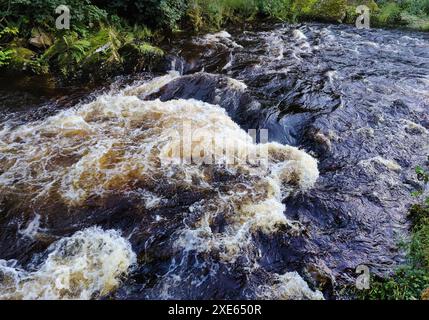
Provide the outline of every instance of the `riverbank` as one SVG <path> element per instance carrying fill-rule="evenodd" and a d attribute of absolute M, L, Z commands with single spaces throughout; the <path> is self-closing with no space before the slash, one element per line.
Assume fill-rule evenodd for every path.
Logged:
<path fill-rule="evenodd" d="M 410 28 L 416 30 L 429 30 L 429 4 L 424 1 L 404 1 L 400 5 L 394 2 L 367 0 L 363 1 L 347 0 L 278 0 L 274 1 L 254 0 L 219 0 L 215 1 L 197 0 L 169 0 L 157 2 L 137 2 L 130 4 L 124 1 L 94 1 L 86 0 L 84 5 L 75 0 L 67 1 L 71 11 L 70 30 L 58 30 L 55 26 L 56 19 L 59 15 L 54 14 L 56 8 L 65 1 L 57 0 L 37 1 L 27 4 L 20 0 L 1 1 L 0 8 L 0 69 L 4 75 L 25 74 L 30 75 L 48 75 L 64 83 L 81 82 L 96 82 L 111 76 L 153 69 L 166 53 L 158 47 L 181 30 L 191 34 L 217 31 L 228 25 L 256 24 L 262 21 L 281 21 L 292 22 L 315 21 L 354 24 L 358 15 L 355 13 L 357 4 L 365 4 L 371 9 L 371 27 Z"/>

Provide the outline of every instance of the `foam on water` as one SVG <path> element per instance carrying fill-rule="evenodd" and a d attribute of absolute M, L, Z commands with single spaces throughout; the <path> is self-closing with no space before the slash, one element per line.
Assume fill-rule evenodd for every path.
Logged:
<path fill-rule="evenodd" d="M 241 48 L 243 47 L 232 40 L 231 39 L 231 34 L 226 31 L 219 31 L 221 32 L 206 35 L 202 38 L 198 38 L 194 40 L 196 42 L 195 43 L 208 45 L 206 44 L 216 44 L 221 45 L 226 47 L 237 48 Z"/>
<path fill-rule="evenodd" d="M 117 287 L 120 283 L 121 277 L 127 274 L 130 268 L 136 261 L 136 256 L 132 250 L 130 243 L 113 230 L 104 231 L 96 226 L 76 233 L 72 236 L 64 238 L 53 244 L 48 248 L 45 260 L 40 263 L 35 262 L 33 266 L 25 269 L 17 265 L 15 261 L 0 260 L 0 299 L 23 299 L 27 300 L 42 299 L 90 299 L 106 295 Z"/>
<path fill-rule="evenodd" d="M 259 296 L 263 299 L 288 300 L 324 300 L 323 296 L 321 292 L 316 290 L 315 291 L 311 290 L 305 281 L 301 277 L 297 272 L 289 272 L 282 275 L 276 275 L 274 284 L 269 286 L 265 285 L 260 288 L 261 292 Z"/>
<path fill-rule="evenodd" d="M 233 122 L 222 108 L 195 100 L 151 101 L 142 101 L 137 96 L 120 94 L 114 95 L 102 95 L 94 102 L 60 112 L 56 115 L 43 120 L 15 127 L 6 127 L 1 133 L 1 139 L 4 143 L 0 146 L 0 189 L 4 192 L 21 192 L 34 197 L 49 197 L 54 192 L 70 204 L 78 205 L 91 196 L 103 194 L 110 191 L 126 190 L 132 181 L 144 181 L 158 172 L 169 178 L 180 172 L 182 182 L 192 184 L 192 175 L 198 174 L 205 183 L 211 184 L 203 174 L 201 166 L 192 164 L 185 164 L 177 167 L 170 165 L 183 152 L 181 129 L 184 123 L 189 125 L 192 136 L 191 152 L 203 150 L 207 159 L 215 157 L 218 161 L 224 159 L 228 163 L 234 163 L 229 170 L 245 169 L 251 176 L 258 175 L 262 178 L 267 170 L 276 169 L 274 176 L 283 182 L 292 183 L 308 188 L 316 181 L 318 174 L 316 161 L 298 149 L 274 143 L 261 146 L 254 143 L 249 135 Z M 245 163 L 250 153 L 262 155 L 264 147 L 268 149 L 270 163 L 267 168 L 260 166 L 253 167 Z M 130 89 L 126 89 L 126 94 L 130 94 Z"/>
<path fill-rule="evenodd" d="M 33 219 L 28 223 L 26 227 L 20 230 L 19 229 L 19 233 L 23 235 L 32 239 L 39 233 L 40 229 L 40 218 L 41 218 L 40 214 L 35 213 L 35 215 Z"/>
<path fill-rule="evenodd" d="M 169 73 L 163 76 L 157 77 L 149 81 L 143 82 L 142 84 L 130 86 L 124 90 L 124 95 L 131 96 L 138 96 L 143 99 L 153 93 L 158 91 L 161 87 L 165 85 L 171 81 L 179 77 L 179 72 L 175 71 L 170 71 Z"/>
<path fill-rule="evenodd" d="M 395 171 L 399 171 L 401 170 L 401 166 L 397 164 L 394 160 L 391 160 L 385 159 L 379 156 L 365 160 L 360 161 L 359 164 L 360 165 L 363 167 L 367 168 L 376 163 L 380 164 L 384 166 L 390 170 Z"/>
<path fill-rule="evenodd" d="M 158 90 L 179 75 L 172 73 L 143 84 L 127 88 L 120 92 L 101 95 L 93 102 L 68 109 L 48 118 L 18 126 L 6 125 L 0 133 L 0 190 L 3 196 L 17 194 L 33 207 L 59 201 L 66 206 L 78 208 L 95 199 L 101 203 L 109 195 L 139 195 L 148 211 L 157 208 L 169 194 L 154 194 L 145 189 L 147 185 L 168 181 L 168 185 L 176 188 L 210 193 L 211 196 L 191 205 L 187 214 L 197 217 L 193 223 L 186 224 L 175 232 L 174 250 L 181 252 L 202 252 L 215 253 L 224 262 L 233 263 L 239 255 L 254 250 L 251 236 L 257 232 L 269 234 L 284 228 L 299 230 L 301 226 L 285 217 L 282 199 L 294 190 L 305 190 L 313 186 L 319 175 L 316 160 L 297 148 L 274 143 L 256 144 L 250 135 L 239 127 L 221 107 L 195 100 L 145 101 L 141 99 Z M 87 299 L 98 293 L 103 296 L 119 284 L 119 275 L 126 272 L 135 259 L 128 243 L 113 232 L 104 232 L 98 229 L 89 229 L 69 238 L 62 239 L 52 247 L 48 259 L 33 271 L 27 271 L 4 261 L 0 264 L 7 281 L 2 283 L 1 296 L 7 298 L 72 298 Z M 225 221 L 224 228 L 216 231 L 212 226 L 220 214 Z M 231 84 L 238 90 L 247 90 L 242 82 L 231 80 Z M 232 176 L 231 181 L 219 182 L 218 175 Z M 64 251 L 64 247 L 77 247 L 69 257 Z M 203 162 L 195 162 L 195 155 L 203 155 Z M 257 161 L 250 161 L 250 155 L 256 155 Z M 183 143 L 189 139 L 190 144 Z"/>

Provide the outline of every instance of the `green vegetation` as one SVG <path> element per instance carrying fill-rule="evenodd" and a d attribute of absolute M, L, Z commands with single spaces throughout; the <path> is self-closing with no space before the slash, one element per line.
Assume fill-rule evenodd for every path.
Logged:
<path fill-rule="evenodd" d="M 418 203 L 413 206 L 410 211 L 410 217 L 412 224 L 411 235 L 411 239 L 403 244 L 407 254 L 407 260 L 406 264 L 398 268 L 391 278 L 387 279 L 372 279 L 370 289 L 360 294 L 363 299 L 409 300 L 422 299 L 429 299 L 429 196 L 425 194 L 423 188 L 429 186 L 429 166 L 427 170 L 421 167 L 417 167 L 416 172 L 418 179 L 425 186 L 412 194 L 418 199 Z"/>
<path fill-rule="evenodd" d="M 135 71 L 147 68 L 156 63 L 163 53 L 157 46 L 162 39 L 171 33 L 182 29 L 204 32 L 217 30 L 229 24 L 237 24 L 245 22 L 256 23 L 262 19 L 293 22 L 304 21 L 317 21 L 354 23 L 357 16 L 355 10 L 357 5 L 366 4 L 371 10 L 371 22 L 373 26 L 407 27 L 429 31 L 429 0 L 384 0 L 380 1 L 366 0 L 134 0 L 0 0 L 0 69 L 7 72 L 24 72 L 34 74 L 50 73 L 68 80 L 84 78 L 90 80 L 121 72 Z M 71 10 L 71 30 L 56 30 L 55 21 L 58 16 L 54 10 L 61 4 L 67 4 Z"/>
<path fill-rule="evenodd" d="M 120 17 L 110 10 L 110 6 L 100 7 L 88 0 L 0 0 L 0 67 L 7 72 L 38 74 L 51 73 L 65 80 L 97 80 L 124 71 L 135 71 L 148 67 L 159 59 L 163 55 L 163 51 L 151 45 L 155 38 L 152 32 L 146 27 L 137 24 Z M 70 30 L 58 30 L 55 26 L 55 20 L 59 15 L 55 13 L 55 9 L 62 4 L 67 4 L 71 10 L 71 17 Z M 118 1 L 109 1 L 115 3 Z"/>
<path fill-rule="evenodd" d="M 403 26 L 418 30 L 426 31 L 429 30 L 429 0 L 415 0 L 389 1 L 385 0 L 383 1 L 379 1 L 379 7 L 380 9 L 375 16 L 373 20 L 375 25 L 380 27 L 387 26 L 394 27 Z"/>

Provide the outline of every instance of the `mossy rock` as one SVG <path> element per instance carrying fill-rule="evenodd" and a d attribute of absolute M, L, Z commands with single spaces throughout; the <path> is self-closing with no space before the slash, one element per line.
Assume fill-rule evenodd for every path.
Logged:
<path fill-rule="evenodd" d="M 31 64 L 33 63 L 32 60 L 36 55 L 36 53 L 29 49 L 22 47 L 15 47 L 17 48 L 12 48 L 13 53 L 10 61 L 9 64 L 8 68 L 14 71 L 26 71 Z"/>
<path fill-rule="evenodd" d="M 21 47 L 17 47 L 13 49 L 15 51 L 15 55 L 14 55 L 16 60 L 28 60 L 32 58 L 37 54 L 31 50 L 27 48 Z"/>
<path fill-rule="evenodd" d="M 28 41 L 30 45 L 39 49 L 45 49 L 53 45 L 53 37 L 39 28 L 33 28 L 31 32 L 31 37 Z"/>
<path fill-rule="evenodd" d="M 49 72 L 49 68 L 47 64 L 42 62 L 38 59 L 36 59 L 37 55 L 36 53 L 29 49 L 24 47 L 15 47 L 11 49 L 13 53 L 9 62 L 6 67 L 8 71 L 15 72 L 22 72 L 30 74 L 46 74 Z"/>
<path fill-rule="evenodd" d="M 347 0 L 321 0 L 315 4 L 313 9 L 315 18 L 325 21 L 330 22 L 341 22 L 345 19 L 347 10 Z"/>

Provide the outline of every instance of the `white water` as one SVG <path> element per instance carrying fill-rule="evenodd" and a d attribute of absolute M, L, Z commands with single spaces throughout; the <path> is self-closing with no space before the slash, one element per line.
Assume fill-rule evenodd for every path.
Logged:
<path fill-rule="evenodd" d="M 187 122 L 191 128 L 191 151 L 204 150 L 205 158 L 215 159 L 214 168 L 244 177 L 243 182 L 231 185 L 212 199 L 194 204 L 188 210 L 203 213 L 197 224 L 178 230 L 175 250 L 206 252 L 219 252 L 220 259 L 230 263 L 252 247 L 251 237 L 254 232 L 274 233 L 284 226 L 300 229 L 294 222 L 287 220 L 283 213 L 285 209 L 282 199 L 293 189 L 307 189 L 313 186 L 319 175 L 316 160 L 297 148 L 274 143 L 259 145 L 229 117 L 221 107 L 194 100 L 144 101 L 140 99 L 158 90 L 168 82 L 178 77 L 176 72 L 114 93 L 102 94 L 93 102 L 62 111 L 52 117 L 18 126 L 4 124 L 0 136 L 2 143 L 0 147 L 0 190 L 6 194 L 26 194 L 28 201 L 34 205 L 59 200 L 71 207 L 81 207 L 90 198 L 104 199 L 107 195 L 117 193 L 136 193 L 145 199 L 146 209 L 151 210 L 161 203 L 162 199 L 141 188 L 132 189 L 136 183 L 143 186 L 155 177 L 181 187 L 214 190 L 213 178 L 206 165 L 184 161 L 180 157 L 184 151 L 182 129 Z M 95 296 L 103 296 L 118 286 L 120 275 L 125 273 L 136 260 L 130 245 L 115 232 L 93 228 L 61 240 L 51 248 L 52 253 L 35 271 L 25 270 L 7 261 L 1 261 L 1 269 L 7 279 L 0 284 L 0 297 L 10 299 L 89 299 Z M 213 233 L 209 224 L 221 212 L 225 214 L 226 223 L 225 232 Z M 249 153 L 268 157 L 256 165 L 248 162 Z M 245 85 L 231 79 L 230 86 L 246 91 Z M 76 248 L 70 256 L 64 252 L 64 247 Z M 24 232 L 33 234 L 33 224 Z"/>
<path fill-rule="evenodd" d="M 127 274 L 131 266 L 136 263 L 136 257 L 129 242 L 120 236 L 118 232 L 110 230 L 106 231 L 95 227 L 78 232 L 70 237 L 61 239 L 50 246 L 47 257 L 39 264 L 35 265 L 30 270 L 26 270 L 19 266 L 13 261 L 0 260 L 0 273 L 3 279 L 0 283 L 0 299 L 23 299 L 27 300 L 42 299 L 89 299 L 106 295 L 119 285 L 121 277 Z"/>

